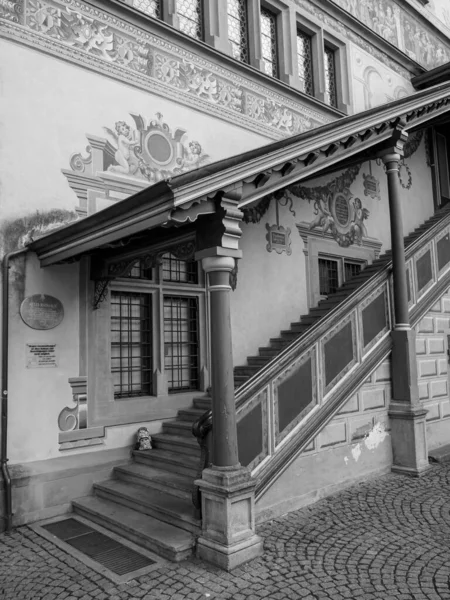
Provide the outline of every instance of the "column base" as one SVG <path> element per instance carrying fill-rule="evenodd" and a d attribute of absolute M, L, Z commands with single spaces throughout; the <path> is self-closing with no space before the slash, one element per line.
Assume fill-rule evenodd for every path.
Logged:
<path fill-rule="evenodd" d="M 428 460 L 426 429 L 426 417 L 427 411 L 421 406 L 412 406 L 408 403 L 398 402 L 393 401 L 390 406 L 388 414 L 390 419 L 393 457 L 392 472 L 410 476 L 419 477 L 430 468 Z"/>
<path fill-rule="evenodd" d="M 230 571 L 263 554 L 263 540 L 259 536 L 255 535 L 249 539 L 232 546 L 228 546 L 200 537 L 197 543 L 197 556 L 201 559 L 213 564 L 227 571 Z"/>
<path fill-rule="evenodd" d="M 229 571 L 263 554 L 263 540 L 255 534 L 255 503 L 254 499 L 255 483 L 247 469 L 239 466 L 230 468 L 213 467 L 203 471 L 202 478 L 194 483 L 200 487 L 202 499 L 202 534 L 198 540 L 197 549 L 197 556 L 225 570 Z"/>

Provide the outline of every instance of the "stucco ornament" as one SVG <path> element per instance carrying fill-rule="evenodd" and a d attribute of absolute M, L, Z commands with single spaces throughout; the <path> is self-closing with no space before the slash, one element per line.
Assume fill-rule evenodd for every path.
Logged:
<path fill-rule="evenodd" d="M 332 235 L 339 245 L 343 247 L 347 247 L 355 243 L 361 245 L 364 237 L 367 237 L 367 231 L 364 222 L 369 216 L 369 211 L 363 207 L 360 198 L 357 197 L 353 198 L 349 188 L 336 192 L 331 192 L 314 201 L 314 212 L 315 218 L 309 223 L 309 229 L 321 228 L 324 235 L 327 231 Z"/>
<path fill-rule="evenodd" d="M 151 441 L 151 437 L 149 432 L 146 427 L 140 427 L 137 432 L 137 437 L 136 450 L 148 450 L 152 448 Z"/>
<path fill-rule="evenodd" d="M 146 179 L 151 182 L 158 181 L 198 168 L 209 161 L 209 155 L 205 154 L 200 143 L 196 140 L 187 141 L 186 129 L 178 128 L 172 129 L 163 120 L 163 116 L 159 111 L 148 124 L 141 115 L 131 114 L 136 126 L 131 126 L 123 120 L 115 122 L 115 131 L 105 126 L 104 129 L 113 141 L 113 145 L 115 149 L 114 158 L 115 162 L 108 167 L 108 171 Z"/>

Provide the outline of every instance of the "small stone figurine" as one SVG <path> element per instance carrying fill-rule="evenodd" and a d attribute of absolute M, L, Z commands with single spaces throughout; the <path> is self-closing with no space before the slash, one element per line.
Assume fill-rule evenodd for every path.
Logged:
<path fill-rule="evenodd" d="M 137 440 L 135 449 L 140 450 L 148 450 L 152 448 L 151 441 L 151 437 L 149 432 L 146 427 L 140 427 L 137 432 Z"/>

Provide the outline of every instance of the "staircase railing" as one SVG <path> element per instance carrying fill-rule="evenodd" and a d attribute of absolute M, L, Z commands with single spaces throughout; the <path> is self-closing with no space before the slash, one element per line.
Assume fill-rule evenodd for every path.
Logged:
<path fill-rule="evenodd" d="M 391 266 L 390 261 L 360 286 L 355 282 L 355 289 L 342 302 L 290 344 L 241 386 L 236 390 L 236 401 L 240 462 L 250 467 L 257 480 L 257 498 L 261 495 L 289 465 L 318 432 L 386 357 L 391 349 L 390 332 L 393 324 Z M 430 225 L 406 247 L 406 263 L 411 323 L 415 324 L 450 284 L 450 212 L 444 209 L 436 218 L 435 224 Z"/>

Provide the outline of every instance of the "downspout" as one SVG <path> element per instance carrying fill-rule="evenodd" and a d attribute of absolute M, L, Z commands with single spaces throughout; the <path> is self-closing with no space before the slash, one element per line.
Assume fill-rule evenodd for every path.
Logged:
<path fill-rule="evenodd" d="M 20 254 L 27 252 L 27 248 L 16 251 L 10 252 L 3 257 L 2 272 L 2 328 L 1 332 L 2 342 L 2 363 L 1 386 L 1 452 L 0 456 L 1 468 L 4 484 L 5 508 L 4 520 L 6 527 L 6 531 L 10 531 L 12 527 L 12 503 L 11 480 L 10 474 L 8 469 L 7 444 L 8 422 L 8 361 L 9 331 L 9 277 L 10 259 Z"/>

